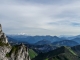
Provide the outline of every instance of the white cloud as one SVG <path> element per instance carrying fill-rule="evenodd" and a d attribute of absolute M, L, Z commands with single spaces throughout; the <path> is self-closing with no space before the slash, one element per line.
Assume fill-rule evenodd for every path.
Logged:
<path fill-rule="evenodd" d="M 51 2 L 47 0 L 46 3 L 44 0 L 44 2 L 41 0 L 39 4 L 39 2 L 35 0 L 34 2 L 31 0 L 29 1 L 25 0 L 27 1 L 23 0 L 24 1 L 20 0 L 21 1 L 17 0 L 2 0 L 4 1 L 0 1 L 1 2 L 0 5 L 0 22 L 3 26 L 3 30 L 7 33 L 22 33 L 20 32 L 26 33 L 32 35 L 44 35 L 48 34 L 53 35 L 71 34 L 69 35 L 74 34 L 72 35 L 78 34 L 80 33 L 80 29 L 79 26 L 74 26 L 76 25 L 74 24 L 79 25 L 80 21 L 80 13 L 79 15 L 80 11 L 80 1 L 78 0 L 77 1 L 69 0 L 70 1 L 66 0 L 65 1 L 63 0 L 58 2 L 54 0 L 53 1 L 51 0 Z"/>

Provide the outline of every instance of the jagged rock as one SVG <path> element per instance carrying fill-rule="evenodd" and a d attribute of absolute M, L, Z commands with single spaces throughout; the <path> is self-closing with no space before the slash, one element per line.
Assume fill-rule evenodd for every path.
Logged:
<path fill-rule="evenodd" d="M 8 60 L 8 58 L 6 56 L 7 53 L 10 52 L 11 49 L 5 46 L 1 47 L 3 46 L 0 46 L 0 60 Z"/>
<path fill-rule="evenodd" d="M 3 33 L 1 23 L 0 26 L 0 60 L 30 60 L 30 58 L 28 52 L 28 48 L 23 44 L 17 46 L 13 46 L 13 48 L 8 42 L 8 40 L 5 34 Z"/>
<path fill-rule="evenodd" d="M 5 43 L 9 43 L 8 42 L 6 35 L 3 33 L 1 23 L 0 26 L 0 38 L 1 42 Z"/>
<path fill-rule="evenodd" d="M 9 60 L 30 60 L 29 54 L 28 53 L 28 49 L 25 45 L 21 44 L 22 45 L 17 45 L 12 47 L 12 50 L 7 54 L 9 54 L 8 58 L 9 56 Z"/>
<path fill-rule="evenodd" d="M 2 27 L 0 23 L 0 32 L 2 32 Z"/>

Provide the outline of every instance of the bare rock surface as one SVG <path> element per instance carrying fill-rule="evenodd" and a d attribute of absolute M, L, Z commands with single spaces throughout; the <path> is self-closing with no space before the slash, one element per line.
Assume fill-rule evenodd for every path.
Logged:
<path fill-rule="evenodd" d="M 23 44 L 16 46 L 11 46 L 8 42 L 8 40 L 5 34 L 3 33 L 1 23 L 0 25 L 0 60 L 30 60 L 30 58 L 28 52 L 28 48 Z"/>

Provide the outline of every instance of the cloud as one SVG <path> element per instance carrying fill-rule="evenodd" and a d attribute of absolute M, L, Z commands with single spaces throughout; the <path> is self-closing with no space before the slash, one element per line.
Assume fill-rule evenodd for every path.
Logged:
<path fill-rule="evenodd" d="M 78 0 L 77 1 L 73 0 L 64 0 L 66 1 L 62 0 L 61 1 L 59 0 L 49 0 L 51 1 L 47 0 L 46 1 L 44 0 L 6 0 L 8 1 L 4 0 L 1 0 L 0 3 L 0 23 L 2 24 L 4 32 L 12 34 L 15 33 L 22 33 L 20 32 L 26 33 L 32 35 L 57 35 L 68 34 L 73 35 L 71 34 L 75 35 L 80 33 L 80 17 L 79 19 L 80 15 L 80 1 Z"/>

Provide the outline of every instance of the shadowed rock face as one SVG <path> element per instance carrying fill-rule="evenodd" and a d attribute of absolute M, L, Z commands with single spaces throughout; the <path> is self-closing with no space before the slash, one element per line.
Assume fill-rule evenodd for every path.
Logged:
<path fill-rule="evenodd" d="M 2 31 L 2 27 L 0 23 L 0 33 Z"/>
<path fill-rule="evenodd" d="M 28 48 L 23 44 L 17 46 L 13 46 L 13 48 L 8 42 L 8 40 L 5 34 L 3 33 L 1 23 L 0 26 L 0 60 L 30 60 L 30 58 L 28 52 Z"/>
<path fill-rule="evenodd" d="M 5 43 L 9 43 L 8 42 L 6 35 L 3 33 L 1 23 L 0 26 L 0 38 L 1 42 Z"/>
<path fill-rule="evenodd" d="M 2 27 L 0 23 L 0 38 L 2 33 Z"/>

